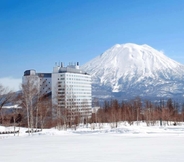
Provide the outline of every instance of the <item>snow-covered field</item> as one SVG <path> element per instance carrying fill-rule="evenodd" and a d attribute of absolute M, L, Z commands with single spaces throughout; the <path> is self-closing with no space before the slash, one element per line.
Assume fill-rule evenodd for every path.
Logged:
<path fill-rule="evenodd" d="M 54 128 L 52 129 L 46 129 L 39 133 L 35 133 L 31 136 L 25 133 L 25 128 L 20 128 L 20 136 L 6 135 L 0 135 L 0 162 L 22 162 L 26 161 L 33 162 L 71 162 L 137 162 L 143 161 L 150 162 L 184 162 L 184 125 L 176 126 L 152 126 L 148 127 L 142 123 L 140 126 L 128 126 L 122 125 L 117 128 L 112 129 L 106 124 L 100 129 L 96 128 L 93 130 L 82 126 L 76 130 L 59 131 Z M 13 128 L 0 127 L 0 131 L 8 131 L 13 130 Z"/>

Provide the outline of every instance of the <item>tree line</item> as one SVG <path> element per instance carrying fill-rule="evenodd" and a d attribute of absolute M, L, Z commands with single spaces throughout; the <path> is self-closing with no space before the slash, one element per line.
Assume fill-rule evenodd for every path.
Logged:
<path fill-rule="evenodd" d="M 117 127 L 120 122 L 126 122 L 130 125 L 134 124 L 135 122 L 138 126 L 140 122 L 145 122 L 147 126 L 152 126 L 159 122 L 161 126 L 163 123 L 167 125 L 176 124 L 179 122 L 184 122 L 184 105 L 182 105 L 182 109 L 179 105 L 180 104 L 176 102 L 171 99 L 165 100 L 161 100 L 157 102 L 147 101 L 149 100 L 142 101 L 141 98 L 137 97 L 136 98 L 129 101 L 125 101 L 119 102 L 115 99 L 110 101 L 104 101 L 103 106 L 99 109 L 98 110 L 96 114 L 93 114 L 92 118 L 92 122 L 95 123 L 111 123 L 112 127 Z"/>
<path fill-rule="evenodd" d="M 0 125 L 10 125 L 27 127 L 30 134 L 36 130 L 45 128 L 56 127 L 60 130 L 61 128 L 66 129 L 69 127 L 75 126 L 75 130 L 80 123 L 89 124 L 97 124 L 110 123 L 112 127 L 118 127 L 119 123 L 126 122 L 130 125 L 136 123 L 138 126 L 141 121 L 146 123 L 148 127 L 149 126 L 154 125 L 159 121 L 161 126 L 164 123 L 168 125 L 172 123 L 184 122 L 184 104 L 181 109 L 178 103 L 171 99 L 165 100 L 161 100 L 157 102 L 153 102 L 148 100 L 142 100 L 138 97 L 129 101 L 124 101 L 120 102 L 116 99 L 108 101 L 105 101 L 97 111 L 98 112 L 92 113 L 91 118 L 83 118 L 80 113 L 77 109 L 61 109 L 58 104 L 52 105 L 52 99 L 50 95 L 41 93 L 34 79 L 29 78 L 21 86 L 21 91 L 16 93 L 0 85 Z M 8 112 L 4 111 L 3 107 L 9 103 L 20 106 L 22 108 L 15 108 Z M 75 106 L 74 100 L 71 100 L 72 104 Z M 100 106 L 97 102 L 95 106 Z M 72 122 L 71 119 L 71 115 L 72 117 Z"/>

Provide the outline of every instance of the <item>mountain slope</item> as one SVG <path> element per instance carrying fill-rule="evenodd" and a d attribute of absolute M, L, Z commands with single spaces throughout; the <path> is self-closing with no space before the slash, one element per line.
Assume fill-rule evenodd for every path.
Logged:
<path fill-rule="evenodd" d="M 108 97 L 120 97 L 127 96 L 131 97 L 139 95 L 145 97 L 165 97 L 182 96 L 183 92 L 184 82 L 184 66 L 169 58 L 162 53 L 158 51 L 147 45 L 139 45 L 128 43 L 129 44 L 116 45 L 109 49 L 99 56 L 90 61 L 81 67 L 91 74 L 93 83 L 93 95 L 101 98 Z"/>

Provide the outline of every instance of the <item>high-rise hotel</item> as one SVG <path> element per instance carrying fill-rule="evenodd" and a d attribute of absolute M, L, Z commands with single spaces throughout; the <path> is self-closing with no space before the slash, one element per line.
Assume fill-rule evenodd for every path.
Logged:
<path fill-rule="evenodd" d="M 40 86 L 40 92 L 43 93 L 49 94 L 51 92 L 52 101 L 53 105 L 57 105 L 58 108 L 62 110 L 67 110 L 67 118 L 74 119 L 76 115 L 80 115 L 83 119 L 90 117 L 91 113 L 92 105 L 92 96 L 91 77 L 90 75 L 79 68 L 79 63 L 73 64 L 69 64 L 68 66 L 64 67 L 62 63 L 59 65 L 55 64 L 57 65 L 53 68 L 53 73 L 38 73 L 37 74 L 35 70 L 28 70 L 24 72 L 23 80 L 25 80 L 25 78 L 30 77 L 36 78 L 38 86 L 39 88 Z"/>

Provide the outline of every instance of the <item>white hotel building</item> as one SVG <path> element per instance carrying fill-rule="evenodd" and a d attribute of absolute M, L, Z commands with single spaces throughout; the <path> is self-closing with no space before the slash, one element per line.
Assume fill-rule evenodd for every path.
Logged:
<path fill-rule="evenodd" d="M 90 75 L 79 68 L 79 64 L 73 65 L 68 65 L 65 68 L 61 62 L 61 65 L 56 65 L 53 69 L 53 73 L 38 73 L 37 74 L 35 70 L 27 70 L 24 72 L 23 81 L 26 79 L 30 78 L 30 77 L 35 79 L 36 84 L 38 85 L 39 91 L 43 94 L 51 94 L 52 100 L 53 105 L 55 105 L 62 110 L 68 110 L 68 112 L 70 112 L 67 117 L 73 119 L 75 118 L 76 114 L 83 118 L 87 118 L 91 116 L 92 108 L 92 94 L 91 81 L 91 77 Z"/>
<path fill-rule="evenodd" d="M 79 64 L 73 65 L 69 65 L 65 67 L 61 64 L 62 65 L 54 67 L 52 75 L 52 95 L 53 103 L 57 103 L 59 107 L 59 108 L 67 110 L 69 110 L 68 117 L 73 119 L 75 117 L 76 113 L 81 117 L 86 118 L 90 116 L 91 115 L 92 103 L 92 97 L 91 90 L 92 92 L 91 85 L 91 77 L 90 75 L 79 68 Z"/>

